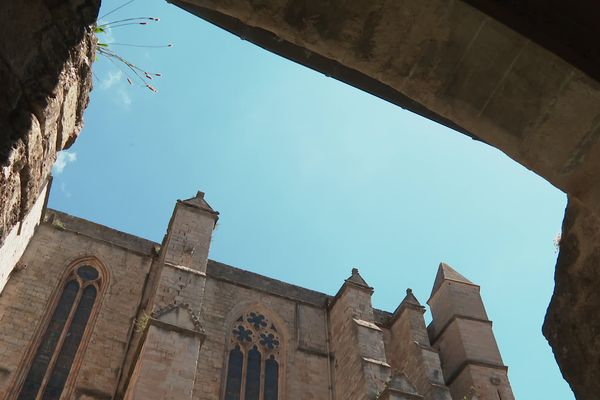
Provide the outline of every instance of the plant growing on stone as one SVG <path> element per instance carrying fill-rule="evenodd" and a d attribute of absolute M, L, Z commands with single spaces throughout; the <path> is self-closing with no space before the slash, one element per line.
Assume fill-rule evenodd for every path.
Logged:
<path fill-rule="evenodd" d="M 561 238 L 562 236 L 560 232 L 556 234 L 553 240 L 553 244 L 555 248 L 555 253 L 558 253 L 560 249 Z"/>
<path fill-rule="evenodd" d="M 65 230 L 66 228 L 63 222 L 58 219 L 59 218 L 54 217 L 52 220 L 52 226 L 60 230 Z"/>
<path fill-rule="evenodd" d="M 151 23 L 159 22 L 159 18 L 153 17 L 132 17 L 99 24 L 93 28 L 97 39 L 97 57 L 102 56 L 111 62 L 125 74 L 127 81 L 130 85 L 136 84 L 145 87 L 154 92 L 158 90 L 150 83 L 154 78 L 162 76 L 162 73 L 152 72 L 138 66 L 113 50 L 114 46 L 138 47 L 147 48 L 165 48 L 172 47 L 172 44 L 162 45 L 145 45 L 126 43 L 111 43 L 106 39 L 102 39 L 102 35 L 107 35 L 111 29 L 129 26 L 145 26 Z M 99 18 L 104 18 L 122 8 L 134 2 L 136 0 L 130 0 L 105 14 Z"/>
<path fill-rule="evenodd" d="M 143 332 L 146 328 L 150 319 L 150 316 L 144 311 L 140 317 L 140 318 L 135 320 L 135 326 L 134 330 L 138 333 Z"/>

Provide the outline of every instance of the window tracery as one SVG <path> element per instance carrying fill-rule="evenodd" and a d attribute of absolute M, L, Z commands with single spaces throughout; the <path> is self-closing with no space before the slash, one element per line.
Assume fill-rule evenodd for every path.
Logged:
<path fill-rule="evenodd" d="M 19 391 L 16 400 L 59 400 L 63 392 L 73 365 L 82 344 L 88 323 L 93 316 L 98 299 L 105 280 L 98 268 L 85 263 L 76 265 L 70 271 L 62 282 L 61 289 L 56 302 L 50 313 L 50 318 L 37 344 L 37 348 L 30 362 Z"/>
<path fill-rule="evenodd" d="M 265 315 L 255 311 L 251 311 L 240 316 L 234 323 L 230 332 L 227 372 L 224 400 L 278 400 L 279 386 L 281 341 L 280 335 L 275 326 Z"/>

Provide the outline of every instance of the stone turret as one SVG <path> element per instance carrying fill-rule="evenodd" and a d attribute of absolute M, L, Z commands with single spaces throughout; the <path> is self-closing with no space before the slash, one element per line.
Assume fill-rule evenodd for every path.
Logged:
<path fill-rule="evenodd" d="M 437 351 L 431 347 L 423 315 L 425 309 L 414 295 L 411 289 L 407 289 L 405 297 L 393 314 L 389 322 L 390 336 L 388 354 L 390 363 L 393 369 L 402 372 L 414 384 L 425 400 L 451 400 L 450 393 L 445 384 Z"/>
<path fill-rule="evenodd" d="M 204 338 L 204 334 L 199 316 L 206 283 L 206 269 L 211 237 L 218 218 L 218 213 L 213 210 L 204 199 L 204 193 L 198 192 L 195 197 L 177 202 L 168 229 L 157 264 L 158 278 L 154 284 L 154 292 L 146 309 L 150 311 L 145 317 L 147 321 L 146 332 L 125 398 L 130 399 L 143 399 L 156 398 L 191 399 L 199 354 Z M 159 386 L 155 382 L 163 382 Z"/>
<path fill-rule="evenodd" d="M 373 398 L 382 391 L 390 375 L 390 367 L 387 363 L 382 329 L 375 324 L 373 308 L 371 302 L 373 290 L 363 279 L 355 267 L 351 275 L 342 286 L 330 305 L 330 316 L 332 349 L 335 356 L 335 365 L 334 372 L 336 387 L 336 400 L 364 400 Z"/>
<path fill-rule="evenodd" d="M 195 197 L 185 200 L 179 200 L 176 205 L 168 228 L 164 252 L 164 263 L 174 266 L 180 266 L 204 273 L 206 272 L 207 259 L 213 230 L 218 219 L 218 213 L 211 208 L 204 198 L 204 193 L 199 191 Z"/>
<path fill-rule="evenodd" d="M 480 287 L 467 279 L 445 263 L 440 263 L 431 296 L 428 302 L 431 308 L 433 319 L 428 329 L 430 340 L 433 346 L 439 350 L 446 384 L 450 389 L 453 399 L 474 398 L 481 400 L 515 400 L 507 375 L 507 369 L 502 360 L 492 329 L 492 323 L 488 318 L 480 294 Z"/>

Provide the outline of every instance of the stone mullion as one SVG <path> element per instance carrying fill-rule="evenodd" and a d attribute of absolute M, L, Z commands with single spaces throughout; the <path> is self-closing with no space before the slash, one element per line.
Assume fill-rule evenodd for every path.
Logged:
<path fill-rule="evenodd" d="M 245 400 L 246 386 L 247 364 L 248 366 L 248 348 L 242 345 L 243 346 L 240 346 L 243 353 L 242 374 L 241 387 L 240 400 Z"/>
<path fill-rule="evenodd" d="M 265 382 L 265 373 L 267 356 L 261 352 L 261 362 L 260 369 L 261 367 L 259 382 L 259 400 L 264 400 Z"/>
<path fill-rule="evenodd" d="M 66 338 L 66 334 L 68 331 L 75 313 L 79 305 L 83 291 L 83 286 L 84 282 L 78 277 L 76 277 L 79 287 L 78 292 L 69 313 L 69 315 L 64 325 L 59 339 L 52 355 L 52 357 L 45 372 L 44 377 L 41 383 L 40 387 L 36 396 L 36 400 L 42 400 L 43 394 L 44 393 L 50 376 L 54 368 L 57 359 Z M 65 282 L 69 282 L 68 278 Z M 54 306 L 57 307 L 58 303 Z"/>
<path fill-rule="evenodd" d="M 235 342 L 239 345 L 243 355 L 240 400 L 247 400 L 246 395 L 248 382 L 249 352 L 255 347 L 260 356 L 258 384 L 258 400 L 264 400 L 267 387 L 265 383 L 266 375 L 266 363 L 272 353 L 274 356 L 276 352 L 269 349 L 267 344 L 264 346 L 261 345 L 260 333 L 264 333 L 268 339 L 270 329 L 268 328 L 269 320 L 265 323 L 267 327 L 263 329 L 262 322 L 258 328 L 255 327 L 253 322 L 246 321 L 246 314 L 244 314 L 241 321 L 233 325 L 241 327 L 245 330 L 250 331 L 250 336 L 245 336 L 242 334 L 235 334 L 240 328 L 234 327 Z M 280 367 L 278 363 L 278 391 L 277 396 L 281 399 L 280 371 Z M 273 335 L 273 340 L 279 341 L 277 336 Z M 227 369 L 229 375 L 230 367 L 228 364 Z"/>
<path fill-rule="evenodd" d="M 63 390 L 63 394 L 70 394 L 75 383 L 75 379 L 77 378 L 77 373 L 71 373 L 71 371 L 77 371 L 84 353 L 79 350 L 87 348 L 87 344 L 91 339 L 91 335 L 87 331 L 93 329 L 95 317 L 97 314 L 97 310 L 101 303 L 100 297 L 102 294 L 101 290 L 102 278 L 98 278 L 93 281 L 88 281 L 85 287 L 80 288 L 81 292 L 89 286 L 93 286 L 96 290 L 96 295 L 87 323 L 86 323 L 82 333 L 82 337 L 74 358 Z"/>

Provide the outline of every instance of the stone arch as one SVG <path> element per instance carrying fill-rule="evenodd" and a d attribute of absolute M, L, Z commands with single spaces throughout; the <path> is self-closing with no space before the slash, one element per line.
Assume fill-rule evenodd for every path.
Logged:
<path fill-rule="evenodd" d="M 233 324 L 240 314 L 250 310 L 261 312 L 269 317 L 270 320 L 274 322 L 280 332 L 287 348 L 289 345 L 289 340 L 291 339 L 287 325 L 283 318 L 274 310 L 272 308 L 265 306 L 263 302 L 255 301 L 245 301 L 237 304 L 228 312 L 224 322 L 226 329 Z"/>
<path fill-rule="evenodd" d="M 237 305 L 229 312 L 225 320 L 225 330 L 224 357 L 220 399 L 227 399 L 232 355 L 237 348 L 243 367 L 239 367 L 243 377 L 239 389 L 242 393 L 248 390 L 248 374 L 250 370 L 248 366 L 252 355 L 259 353 L 260 377 L 259 400 L 266 400 L 274 399 L 281 400 L 285 398 L 286 367 L 288 359 L 287 355 L 290 347 L 288 330 L 284 321 L 278 314 L 259 302 L 245 302 Z M 276 388 L 275 395 L 271 385 L 267 383 L 269 367 L 277 369 Z M 243 393 L 241 398 L 245 398 Z"/>
<path fill-rule="evenodd" d="M 36 380 L 30 377 L 32 371 L 40 365 L 43 379 L 38 387 L 31 390 L 37 393 L 45 393 L 50 390 L 57 391 L 59 397 L 68 398 L 72 394 L 85 351 L 90 340 L 111 278 L 109 270 L 101 260 L 94 256 L 76 257 L 68 263 L 47 303 L 43 316 L 23 357 L 12 384 L 12 390 L 7 399 L 21 399 L 27 384 Z M 63 378 L 57 380 L 57 387 L 51 386 L 53 377 L 62 374 Z M 46 357 L 50 357 L 48 362 L 40 361 Z M 62 314 L 63 318 L 57 318 L 57 314 Z M 66 369 L 61 372 L 56 372 L 60 368 Z M 39 355 L 46 351 L 48 355 Z"/>

